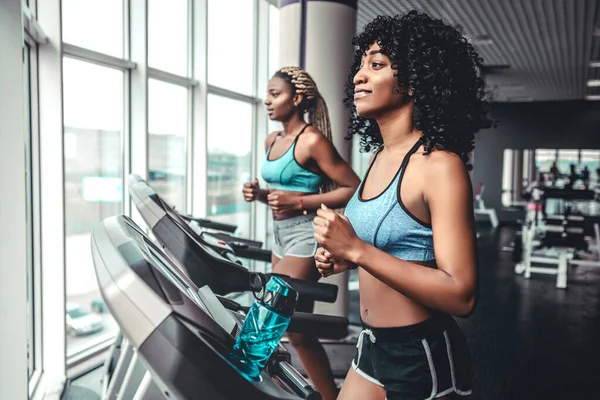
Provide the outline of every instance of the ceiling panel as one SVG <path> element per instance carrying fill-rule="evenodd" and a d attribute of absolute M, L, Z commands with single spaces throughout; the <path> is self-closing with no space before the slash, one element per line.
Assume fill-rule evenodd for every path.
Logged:
<path fill-rule="evenodd" d="M 544 101 L 584 99 L 587 94 L 596 94 L 598 90 L 587 86 L 588 79 L 600 79 L 600 68 L 590 68 L 590 60 L 600 60 L 600 0 L 378 0 L 358 0 L 358 30 L 378 15 L 391 15 L 404 13 L 413 9 L 423 11 L 433 16 L 462 27 L 462 32 L 470 38 L 487 65 L 510 65 L 508 69 L 494 70 L 485 76 L 488 86 L 494 89 L 496 101 Z"/>

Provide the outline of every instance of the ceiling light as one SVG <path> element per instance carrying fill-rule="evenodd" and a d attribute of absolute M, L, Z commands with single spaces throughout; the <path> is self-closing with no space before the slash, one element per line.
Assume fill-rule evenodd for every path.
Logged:
<path fill-rule="evenodd" d="M 533 102 L 533 98 L 532 97 L 524 96 L 507 96 L 507 101 L 514 102 Z"/>
<path fill-rule="evenodd" d="M 600 61 L 591 61 L 589 66 L 592 68 L 600 68 Z"/>
<path fill-rule="evenodd" d="M 491 37 L 487 34 L 474 34 L 472 35 L 468 34 L 464 34 L 465 38 L 473 45 L 490 45 L 494 43 Z"/>
<path fill-rule="evenodd" d="M 588 80 L 587 85 L 589 87 L 600 87 L 600 79 L 595 79 L 591 80 Z"/>
<path fill-rule="evenodd" d="M 591 101 L 600 101 L 600 95 L 587 95 L 585 98 L 586 100 Z"/>
<path fill-rule="evenodd" d="M 595 27 L 593 32 L 593 36 L 600 36 L 600 27 Z"/>

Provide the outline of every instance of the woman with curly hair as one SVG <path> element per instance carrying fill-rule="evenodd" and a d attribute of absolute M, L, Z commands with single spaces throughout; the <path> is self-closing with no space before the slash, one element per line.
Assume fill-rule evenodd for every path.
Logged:
<path fill-rule="evenodd" d="M 331 141 L 331 131 L 327 107 L 313 80 L 307 72 L 297 67 L 284 67 L 274 74 L 268 85 L 265 103 L 270 120 L 282 122 L 283 131 L 268 135 L 265 142 L 266 158 L 261 169 L 263 179 L 270 185 L 269 189 L 260 189 L 257 179 L 244 185 L 243 191 L 246 202 L 258 200 L 269 205 L 273 213 L 274 223 L 272 258 L 272 271 L 297 278 L 317 281 L 321 277 L 315 266 L 314 256 L 318 246 L 313 235 L 313 220 L 317 209 L 323 204 L 333 208 L 344 207 L 358 186 L 360 179 L 338 153 Z M 337 391 L 329 362 L 323 348 L 316 337 L 302 334 L 288 334 L 290 342 L 295 349 L 309 377 L 325 400 L 336 399 Z M 312 313 L 314 303 L 300 298 L 296 310 Z M 310 124 L 304 120 L 307 113 Z"/>
<path fill-rule="evenodd" d="M 318 268 L 324 277 L 352 268 L 359 268 L 360 312 L 363 328 L 358 338 L 357 351 L 338 399 L 395 399 L 410 400 L 462 398 L 471 394 L 471 359 L 466 339 L 452 316 L 467 316 L 475 306 L 477 259 L 469 159 L 476 131 L 490 126 L 484 82 L 477 75 L 481 61 L 473 48 L 456 29 L 426 15 L 414 11 L 402 16 L 380 16 L 366 26 L 353 42 L 357 48 L 348 87 L 349 101 L 353 109 L 350 132 L 360 135 L 362 148 L 366 150 L 375 149 L 369 169 L 342 216 L 323 206 L 315 220 L 315 238 L 321 247 L 315 256 Z"/>

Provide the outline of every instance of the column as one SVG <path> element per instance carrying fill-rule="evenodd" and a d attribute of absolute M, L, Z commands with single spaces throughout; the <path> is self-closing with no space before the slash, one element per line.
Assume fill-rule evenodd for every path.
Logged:
<path fill-rule="evenodd" d="M 514 205 L 514 203 L 522 200 L 521 194 L 523 190 L 523 150 L 514 150 L 513 159 L 513 185 L 512 183 L 513 191 L 513 196 L 512 201 Z"/>
<path fill-rule="evenodd" d="M 352 150 L 351 142 L 344 140 L 347 131 L 348 111 L 343 104 L 344 88 L 351 65 L 353 53 L 352 39 L 356 32 L 356 0 L 281 0 L 280 5 L 280 66 L 292 65 L 301 66 L 312 76 L 328 106 L 334 145 L 343 158 L 350 163 Z M 317 303 L 314 312 L 347 317 L 348 311 L 348 272 L 321 280 L 321 281 L 338 285 L 339 289 L 337 302 L 333 304 Z"/>

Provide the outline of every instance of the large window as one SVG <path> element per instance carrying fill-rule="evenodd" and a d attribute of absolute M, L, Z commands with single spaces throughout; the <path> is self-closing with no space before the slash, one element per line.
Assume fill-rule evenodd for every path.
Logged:
<path fill-rule="evenodd" d="M 148 65 L 153 68 L 184 76 L 188 75 L 188 0 L 148 0 Z"/>
<path fill-rule="evenodd" d="M 149 153 L 149 182 L 153 188 L 178 210 L 186 210 L 186 189 L 187 185 L 186 162 L 186 140 L 188 129 L 188 90 L 184 87 L 156 80 L 150 78 L 149 83 L 149 135 L 148 139 Z"/>
<path fill-rule="evenodd" d="M 119 58 L 123 56 L 124 31 L 123 16 L 123 0 L 62 0 L 62 27 L 63 41 L 84 48 Z"/>
<path fill-rule="evenodd" d="M 146 177 L 148 182 L 164 199 L 178 210 L 238 225 L 240 235 L 264 240 L 264 230 L 257 234 L 253 224 L 264 224 L 264 215 L 250 218 L 250 205 L 243 201 L 241 185 L 256 175 L 258 157 L 253 157 L 259 125 L 263 141 L 268 129 L 261 99 L 266 91 L 266 78 L 278 68 L 279 11 L 266 0 L 208 0 L 201 2 L 190 0 L 62 0 L 61 5 L 63 98 L 57 93 L 54 104 L 62 104 L 63 124 L 65 262 L 67 351 L 67 366 L 77 362 L 82 351 L 113 336 L 118 328 L 106 309 L 99 292 L 89 243 L 92 230 L 105 218 L 119 214 L 137 217 L 124 184 L 126 175 L 133 173 Z M 60 56 L 55 58 L 51 67 L 58 73 Z M 136 219 L 143 230 L 145 222 Z"/>
<path fill-rule="evenodd" d="M 114 334 L 118 327 L 103 305 L 97 284 L 90 246 L 90 235 L 93 228 L 105 218 L 123 212 L 123 159 L 122 150 L 123 136 L 123 87 L 124 79 L 122 71 L 64 57 L 63 66 L 64 113 L 65 211 L 66 285 L 67 308 L 66 312 L 67 356 L 72 355 L 88 347 L 100 337 L 105 338 Z"/>
<path fill-rule="evenodd" d="M 255 6 L 256 0 L 208 0 L 208 83 L 225 89 L 249 95 L 253 94 L 253 89 L 255 73 L 255 53 L 254 49 L 255 35 Z"/>
<path fill-rule="evenodd" d="M 253 108 L 251 104 L 215 95 L 208 94 L 208 128 L 207 132 L 208 150 L 208 177 L 207 195 L 208 215 L 212 219 L 237 225 L 240 235 L 248 236 L 250 232 L 249 221 L 249 205 L 244 200 L 241 190 L 244 183 L 254 178 L 251 174 L 251 162 L 252 120 Z"/>

